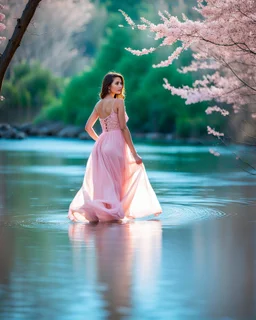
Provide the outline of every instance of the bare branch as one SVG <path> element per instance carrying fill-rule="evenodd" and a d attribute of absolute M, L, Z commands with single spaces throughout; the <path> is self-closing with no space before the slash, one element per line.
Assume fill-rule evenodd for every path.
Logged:
<path fill-rule="evenodd" d="M 227 62 L 223 59 L 222 60 L 224 63 L 236 77 L 236 78 L 249 88 L 254 91 L 256 91 L 256 88 L 251 87 L 249 84 L 239 77 L 236 73 Z"/>
<path fill-rule="evenodd" d="M 33 17 L 36 10 L 36 9 L 41 1 L 42 0 L 29 0 L 25 8 L 21 17 L 21 18 L 17 19 L 17 23 L 11 39 L 9 39 L 8 43 L 3 53 L 0 58 L 0 92 L 2 87 L 2 82 L 6 71 L 17 49 L 20 45 L 20 43 L 30 22 Z"/>
<path fill-rule="evenodd" d="M 237 10 L 243 15 L 249 19 L 250 19 L 254 22 L 256 23 L 256 20 L 249 16 L 243 12 L 242 11 L 239 6 L 236 6 Z"/>

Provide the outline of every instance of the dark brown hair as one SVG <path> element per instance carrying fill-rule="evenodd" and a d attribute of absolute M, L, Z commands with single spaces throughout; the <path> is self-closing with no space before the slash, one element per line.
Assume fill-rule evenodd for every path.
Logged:
<path fill-rule="evenodd" d="M 104 77 L 102 83 L 101 91 L 99 95 L 102 100 L 108 93 L 108 88 L 112 83 L 113 82 L 115 77 L 120 77 L 122 81 L 123 84 L 122 91 L 119 95 L 115 94 L 115 98 L 119 98 L 124 99 L 125 97 L 125 96 L 124 77 L 119 73 L 115 72 L 108 72 Z"/>

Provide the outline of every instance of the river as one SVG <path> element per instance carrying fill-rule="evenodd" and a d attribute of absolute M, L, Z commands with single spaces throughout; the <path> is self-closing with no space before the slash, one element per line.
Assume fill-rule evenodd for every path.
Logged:
<path fill-rule="evenodd" d="M 232 152 L 245 154 L 252 161 L 255 157 L 254 150 L 242 146 L 222 147 L 217 148 L 221 155 L 217 157 L 209 153 L 209 146 L 175 145 L 135 142 L 136 149 L 143 159 L 149 178 L 164 211 L 159 217 L 150 216 L 127 223 L 103 223 L 93 224 L 73 223 L 66 218 L 69 204 L 81 185 L 87 160 L 95 142 L 72 139 L 30 137 L 23 140 L 0 140 L 0 180 L 1 196 L 0 211 L 0 319 L 114 319 L 227 320 L 256 320 L 256 176 L 249 174 L 243 170 Z"/>

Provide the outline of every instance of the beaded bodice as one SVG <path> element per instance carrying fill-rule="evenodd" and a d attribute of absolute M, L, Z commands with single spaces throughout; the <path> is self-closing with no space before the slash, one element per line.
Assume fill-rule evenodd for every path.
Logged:
<path fill-rule="evenodd" d="M 103 119 L 99 118 L 99 119 L 102 129 L 103 132 L 106 132 L 114 130 L 120 130 L 120 127 L 117 113 L 115 111 L 114 113 L 113 107 L 110 115 Z M 125 111 L 125 116 L 126 122 L 127 122 L 129 118 L 126 112 Z"/>

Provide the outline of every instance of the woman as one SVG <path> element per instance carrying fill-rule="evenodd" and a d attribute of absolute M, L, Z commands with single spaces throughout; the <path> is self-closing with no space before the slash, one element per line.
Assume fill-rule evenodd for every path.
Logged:
<path fill-rule="evenodd" d="M 129 118 L 126 112 L 124 102 L 124 78 L 120 73 L 109 72 L 103 79 L 100 97 L 85 125 L 85 129 L 92 138 L 96 141 L 87 162 L 83 183 L 81 187 L 70 204 L 68 214 L 68 218 L 73 221 L 119 221 L 125 218 L 132 219 L 147 216 L 153 214 L 156 216 L 163 212 L 154 191 L 148 179 L 144 165 L 134 146 L 129 129 L 126 123 Z M 102 133 L 98 136 L 94 130 L 93 127 L 98 117 L 102 128 Z"/>

